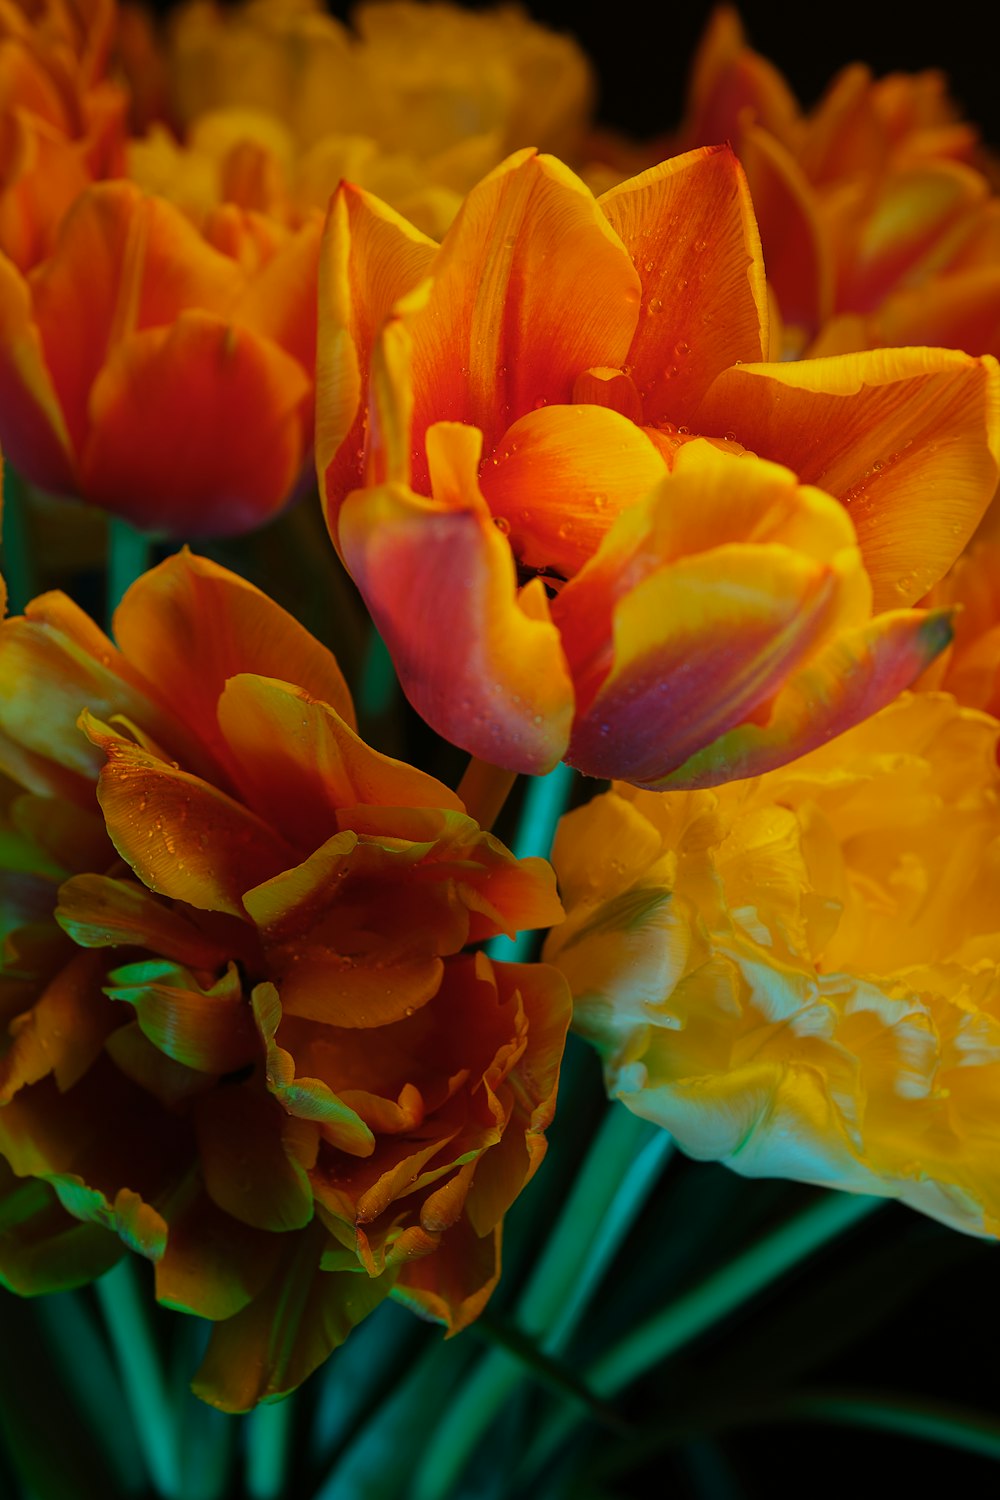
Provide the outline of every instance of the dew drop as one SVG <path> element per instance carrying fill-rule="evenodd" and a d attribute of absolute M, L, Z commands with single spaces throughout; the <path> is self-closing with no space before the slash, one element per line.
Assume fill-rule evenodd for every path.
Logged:
<path fill-rule="evenodd" d="M 647 305 L 647 311 L 649 315 L 657 315 L 662 309 L 662 299 L 655 297 L 649 299 Z"/>
<path fill-rule="evenodd" d="M 509 520 L 503 516 L 498 516 L 493 518 L 495 527 L 504 535 L 509 535 L 511 529 Z"/>
<path fill-rule="evenodd" d="M 548 403 L 547 397 L 543 396 L 537 396 L 533 403 L 533 409 L 538 410 L 546 406 Z"/>
<path fill-rule="evenodd" d="M 689 426 L 683 425 L 678 425 L 677 430 L 678 435 L 685 435 L 689 434 L 690 430 Z"/>
<path fill-rule="evenodd" d="M 648 273 L 654 271 L 654 263 L 652 259 L 647 259 L 644 263 L 644 270 Z"/>
<path fill-rule="evenodd" d="M 680 340 L 675 346 L 675 352 L 677 356 L 682 358 L 686 356 L 690 353 L 690 346 L 686 341 Z"/>

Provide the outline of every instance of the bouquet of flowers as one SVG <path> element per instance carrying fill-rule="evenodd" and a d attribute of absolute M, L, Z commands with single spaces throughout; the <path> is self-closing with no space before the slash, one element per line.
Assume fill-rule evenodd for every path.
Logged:
<path fill-rule="evenodd" d="M 507 8 L 365 0 L 343 24 L 311 0 L 187 0 L 161 20 L 116 0 L 9 0 L 0 13 L 0 422 L 5 615 L 0 634 L 0 1486 L 25 1499 L 498 1500 L 644 1494 L 663 1469 L 695 1496 L 784 1495 L 754 1469 L 753 1436 L 796 1421 L 910 1433 L 975 1466 L 1000 1457 L 1000 1420 L 967 1395 L 821 1374 L 943 1275 L 977 1277 L 1000 1230 L 1000 592 L 1000 200 L 996 165 L 934 71 L 881 77 L 851 66 L 806 110 L 726 6 L 710 16 L 674 133 L 643 143 L 596 129 L 592 67 L 576 43 Z"/>

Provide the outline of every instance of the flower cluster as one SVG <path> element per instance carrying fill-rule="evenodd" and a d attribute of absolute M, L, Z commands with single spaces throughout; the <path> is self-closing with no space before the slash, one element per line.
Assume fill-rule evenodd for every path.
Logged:
<path fill-rule="evenodd" d="M 195 1389 L 228 1411 L 292 1389 L 389 1293 L 456 1331 L 477 1315 L 497 1280 L 502 1215 L 541 1160 L 570 1010 L 564 982 L 551 968 L 494 963 L 468 945 L 561 918 L 550 869 L 542 860 L 516 861 L 435 778 L 370 750 L 356 735 L 350 698 L 333 657 L 265 596 L 215 565 L 182 553 L 141 578 L 115 614 L 116 646 L 63 595 L 45 595 L 0 628 L 0 709 L 4 909 L 2 1001 L 8 1041 L 0 1060 L 1 1278 L 22 1293 L 79 1285 L 106 1270 L 128 1247 L 154 1263 L 158 1299 L 211 1320 L 215 1328 Z"/>

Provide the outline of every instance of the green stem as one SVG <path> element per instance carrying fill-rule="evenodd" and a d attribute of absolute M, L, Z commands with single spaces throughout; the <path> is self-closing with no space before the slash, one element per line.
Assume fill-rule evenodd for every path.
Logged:
<path fill-rule="evenodd" d="M 572 793 L 576 773 L 564 763 L 560 763 L 548 774 L 528 779 L 516 838 L 512 850 L 518 858 L 537 857 L 548 858 L 559 821 L 565 811 Z M 512 940 L 504 936 L 493 939 L 486 947 L 490 958 L 519 962 L 529 958 L 536 934 L 525 930 Z"/>
<path fill-rule="evenodd" d="M 786 1402 L 784 1409 L 786 1415 L 794 1418 L 865 1427 L 953 1447 L 994 1460 L 1000 1460 L 1000 1423 L 988 1413 L 969 1412 L 937 1402 L 848 1391 L 805 1393 Z"/>
<path fill-rule="evenodd" d="M 181 1500 L 182 1492 L 178 1445 L 173 1412 L 168 1397 L 151 1324 L 131 1259 L 127 1256 L 96 1282 L 96 1291 L 117 1361 L 126 1400 L 153 1485 L 163 1500 Z"/>
<path fill-rule="evenodd" d="M 4 469 L 3 482 L 2 542 L 3 571 L 9 594 L 9 609 L 11 614 L 22 614 L 27 604 L 39 591 L 28 522 L 26 490 L 21 479 L 8 464 Z"/>
<path fill-rule="evenodd" d="M 658 1365 L 815 1251 L 877 1209 L 886 1200 L 831 1192 L 788 1223 L 783 1225 L 626 1336 L 587 1370 L 583 1379 L 590 1390 L 602 1398 L 613 1397 L 650 1368 Z M 520 1478 L 535 1474 L 580 1420 L 576 1410 L 564 1409 L 544 1424 L 524 1461 Z"/>
<path fill-rule="evenodd" d="M 118 605 L 126 591 L 137 578 L 149 568 L 152 541 L 148 534 L 138 531 L 120 517 L 110 516 L 108 521 L 107 582 L 107 617 L 109 624 Z"/>
<path fill-rule="evenodd" d="M 397 688 L 397 678 L 390 654 L 377 630 L 372 625 L 364 655 L 359 692 L 359 706 L 362 718 L 366 723 L 387 713 L 392 705 Z"/>
<path fill-rule="evenodd" d="M 281 1401 L 260 1406 L 247 1418 L 246 1433 L 247 1444 L 246 1459 L 247 1493 L 254 1500 L 278 1500 L 288 1492 L 288 1460 L 295 1404 L 293 1396 Z"/>
<path fill-rule="evenodd" d="M 653 1162 L 661 1165 L 669 1151 L 669 1138 L 660 1130 L 630 1114 L 621 1104 L 611 1104 L 536 1268 L 515 1310 L 515 1326 L 548 1352 L 553 1331 L 563 1344 L 569 1337 L 606 1268 L 631 1225 L 654 1182 Z M 427 1445 L 414 1483 L 413 1500 L 441 1500 L 452 1491 L 472 1452 L 506 1400 L 532 1369 L 531 1364 L 504 1349 L 493 1349 L 478 1364 L 450 1404 Z M 596 1227 L 600 1226 L 599 1268 L 588 1270 Z M 586 1283 L 582 1297 L 574 1290 L 582 1279 Z"/>

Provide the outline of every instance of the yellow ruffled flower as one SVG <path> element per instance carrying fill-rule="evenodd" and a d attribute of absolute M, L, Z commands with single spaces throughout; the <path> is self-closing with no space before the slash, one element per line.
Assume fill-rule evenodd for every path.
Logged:
<path fill-rule="evenodd" d="M 422 5 L 406 0 L 358 6 L 348 29 L 311 0 L 252 0 L 238 7 L 220 7 L 207 0 L 190 0 L 172 18 L 164 61 L 164 89 L 181 146 L 160 126 L 131 146 L 130 172 L 148 188 L 163 191 L 165 177 L 173 183 L 180 202 L 239 201 L 291 222 L 310 209 L 323 208 L 342 177 L 380 195 L 428 233 L 443 234 L 468 190 L 515 145 L 537 144 L 565 154 L 574 150 L 594 94 L 590 67 L 576 43 L 535 24 L 515 5 L 475 14 L 449 4 Z M 244 200 L 249 158 L 259 201 Z"/>
<path fill-rule="evenodd" d="M 1000 781 L 996 761 L 997 721 L 959 706 L 949 694 L 906 695 L 867 722 L 787 768 L 712 791 L 655 794 L 620 785 L 563 820 L 553 855 L 569 919 L 549 936 L 545 957 L 563 970 L 574 994 L 576 1027 L 602 1055 L 608 1092 L 637 1114 L 661 1124 L 695 1158 L 720 1160 L 744 1175 L 782 1177 L 898 1199 L 956 1228 L 978 1235 L 1000 1235 L 1000 1189 L 995 1163 L 1000 1130 Z"/>

